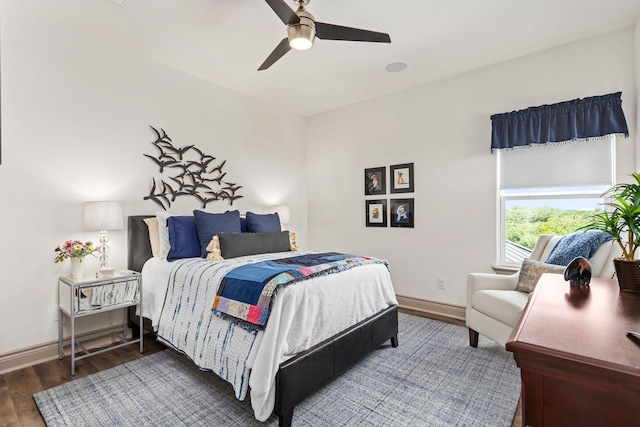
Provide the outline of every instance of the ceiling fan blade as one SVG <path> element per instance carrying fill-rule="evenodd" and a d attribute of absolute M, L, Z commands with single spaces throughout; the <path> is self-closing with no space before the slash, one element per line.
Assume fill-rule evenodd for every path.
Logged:
<path fill-rule="evenodd" d="M 291 49 L 288 38 L 284 38 L 272 52 L 269 56 L 258 69 L 258 71 L 264 70 L 268 68 L 272 65 L 283 56 Z"/>
<path fill-rule="evenodd" d="M 319 22 L 315 22 L 316 35 L 319 39 L 332 40 L 358 41 L 367 42 L 372 42 L 391 43 L 389 34 L 354 28 L 341 26 Z"/>
<path fill-rule="evenodd" d="M 267 3 L 278 16 L 282 21 L 286 25 L 300 23 L 300 19 L 290 7 L 286 4 L 284 0 L 265 0 Z"/>

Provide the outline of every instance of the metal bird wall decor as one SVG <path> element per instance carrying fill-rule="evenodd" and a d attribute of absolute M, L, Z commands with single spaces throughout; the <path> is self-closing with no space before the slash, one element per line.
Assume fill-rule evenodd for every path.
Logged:
<path fill-rule="evenodd" d="M 159 178 L 153 177 L 149 195 L 142 199 L 151 200 L 166 210 L 179 196 L 191 196 L 197 199 L 201 204 L 203 209 L 211 202 L 227 200 L 231 206 L 235 200 L 244 197 L 236 193 L 243 187 L 234 183 L 223 180 L 228 173 L 222 171 L 227 160 L 216 162 L 216 157 L 207 154 L 193 145 L 178 148 L 174 146 L 171 139 L 162 128 L 158 130 L 150 126 L 156 136 L 155 140 L 151 142 L 157 150 L 157 156 L 143 154 L 158 166 L 160 174 L 176 171 L 165 178 Z"/>

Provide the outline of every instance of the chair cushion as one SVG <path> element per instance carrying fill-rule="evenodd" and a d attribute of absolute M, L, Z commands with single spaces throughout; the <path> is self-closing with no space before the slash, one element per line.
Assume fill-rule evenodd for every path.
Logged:
<path fill-rule="evenodd" d="M 597 277 L 609 279 L 613 279 L 615 270 L 612 260 L 622 256 L 622 251 L 617 242 L 612 240 L 603 244 L 593 257 L 589 259 L 590 265 L 591 263 L 593 277 Z"/>
<path fill-rule="evenodd" d="M 473 293 L 471 304 L 474 309 L 486 315 L 510 326 L 514 327 L 528 300 L 529 294 L 524 292 L 505 290 L 485 290 Z"/>

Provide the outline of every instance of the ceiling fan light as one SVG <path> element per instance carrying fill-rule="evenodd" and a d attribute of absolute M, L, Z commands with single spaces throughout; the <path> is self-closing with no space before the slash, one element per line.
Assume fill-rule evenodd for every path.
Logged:
<path fill-rule="evenodd" d="M 306 24 L 301 22 L 301 23 L 293 25 L 288 25 L 288 35 L 289 43 L 291 48 L 297 50 L 308 50 L 313 46 L 313 42 L 315 37 L 315 27 Z"/>
<path fill-rule="evenodd" d="M 313 44 L 312 41 L 307 39 L 308 38 L 298 37 L 300 38 L 291 39 L 289 42 L 291 48 L 297 50 L 307 50 L 311 48 Z"/>

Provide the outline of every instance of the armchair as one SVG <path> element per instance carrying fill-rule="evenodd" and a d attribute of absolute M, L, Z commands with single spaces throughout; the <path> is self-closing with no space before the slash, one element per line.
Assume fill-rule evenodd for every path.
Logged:
<path fill-rule="evenodd" d="M 467 279 L 466 322 L 469 332 L 469 342 L 471 347 L 477 347 L 480 334 L 504 346 L 511 332 L 528 301 L 530 294 L 515 290 L 518 280 L 519 272 L 509 275 L 504 275 L 484 273 L 469 273 Z M 601 246 L 590 260 L 593 277 L 613 278 L 614 274 L 613 258 L 621 256 L 621 250 L 615 242 L 609 241 Z M 529 259 L 536 261 L 545 261 L 553 248 L 562 236 L 556 236 L 544 234 L 539 236 Z"/>

